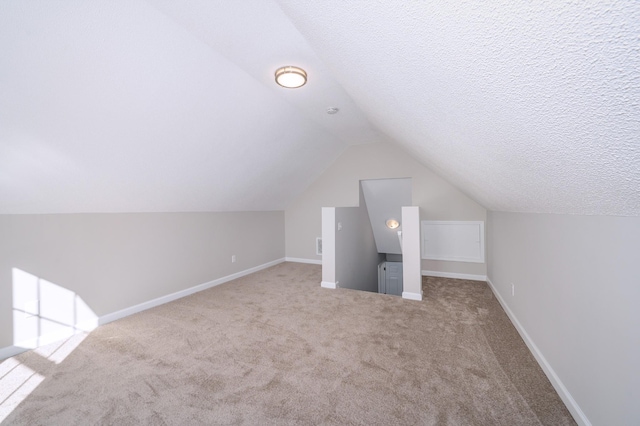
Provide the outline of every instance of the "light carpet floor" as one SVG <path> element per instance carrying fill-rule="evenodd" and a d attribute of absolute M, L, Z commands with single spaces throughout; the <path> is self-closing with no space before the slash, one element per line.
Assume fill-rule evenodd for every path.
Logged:
<path fill-rule="evenodd" d="M 316 265 L 284 263 L 268 269 L 97 328 L 57 365 L 33 350 L 3 362 L 4 368 L 21 363 L 45 378 L 4 420 L 11 425 L 68 425 L 111 424 L 120 425 L 245 424 L 472 425 L 569 425 L 575 422 L 508 319 L 486 283 L 438 278 L 424 278 L 424 302 L 404 300 L 398 297 L 343 289 L 333 290 L 320 288 L 321 268 Z M 51 347 L 50 354 L 65 348 Z"/>

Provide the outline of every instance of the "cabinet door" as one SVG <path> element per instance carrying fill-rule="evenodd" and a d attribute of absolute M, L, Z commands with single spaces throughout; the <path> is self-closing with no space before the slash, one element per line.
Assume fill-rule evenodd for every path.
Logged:
<path fill-rule="evenodd" d="M 403 289 L 402 262 L 386 262 L 386 293 L 401 296 Z"/>

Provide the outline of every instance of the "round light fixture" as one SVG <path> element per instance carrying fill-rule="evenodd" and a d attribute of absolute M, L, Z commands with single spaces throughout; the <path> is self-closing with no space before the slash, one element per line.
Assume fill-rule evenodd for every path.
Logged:
<path fill-rule="evenodd" d="M 395 219 L 391 218 L 386 221 L 386 226 L 391 229 L 395 229 L 399 227 L 400 225 L 400 223 Z"/>
<path fill-rule="evenodd" d="M 283 87 L 288 88 L 297 88 L 303 86 L 307 81 L 307 73 L 302 69 L 298 67 L 292 66 L 284 66 L 275 71 L 275 79 L 276 83 Z"/>

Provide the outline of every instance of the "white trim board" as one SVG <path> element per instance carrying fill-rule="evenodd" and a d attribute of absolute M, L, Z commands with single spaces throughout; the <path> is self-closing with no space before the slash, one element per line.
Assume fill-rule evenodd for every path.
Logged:
<path fill-rule="evenodd" d="M 326 281 L 322 281 L 321 283 L 321 287 L 331 289 L 336 289 L 338 283 L 335 283 Z"/>
<path fill-rule="evenodd" d="M 0 348 L 0 361 L 20 354 L 29 350 L 31 350 L 31 348 L 25 348 L 17 346 L 9 346 L 4 348 Z"/>
<path fill-rule="evenodd" d="M 405 299 L 409 300 L 422 301 L 423 299 L 422 291 L 421 293 L 402 292 L 402 298 Z"/>
<path fill-rule="evenodd" d="M 461 279 L 479 281 L 487 281 L 487 276 L 485 275 L 465 274 L 461 273 L 445 272 L 436 271 L 422 270 L 421 272 L 422 276 L 427 276 L 447 278 Z"/>
<path fill-rule="evenodd" d="M 145 310 L 153 308 L 158 306 L 207 289 L 227 282 L 250 274 L 284 262 L 286 258 L 282 258 L 254 267 L 189 288 L 123 309 L 115 312 L 104 315 L 98 318 L 98 326 L 103 325 L 108 323 Z M 0 348 L 0 360 L 14 356 L 34 348 L 25 348 L 17 346 L 8 346 L 10 347 Z"/>
<path fill-rule="evenodd" d="M 487 282 L 491 289 L 514 326 L 530 350 L 545 373 L 551 383 L 565 404 L 577 423 L 582 426 L 591 426 L 591 423 L 555 372 L 542 353 L 533 341 L 524 328 L 510 309 L 494 285 L 488 277 Z"/>
<path fill-rule="evenodd" d="M 286 261 L 282 258 L 254 267 L 214 280 L 192 287 L 142 303 L 119 311 L 104 315 L 99 318 L 99 326 L 154 307 L 155 307 L 210 288 L 270 267 Z"/>
<path fill-rule="evenodd" d="M 319 259 L 308 259 L 302 258 L 286 257 L 283 259 L 287 262 L 292 262 L 310 264 L 314 264 L 321 265 L 323 260 Z"/>

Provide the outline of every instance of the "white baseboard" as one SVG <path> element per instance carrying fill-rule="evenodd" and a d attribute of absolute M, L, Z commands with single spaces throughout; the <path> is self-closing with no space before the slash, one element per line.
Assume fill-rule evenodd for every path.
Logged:
<path fill-rule="evenodd" d="M 416 293 L 406 292 L 402 292 L 402 298 L 411 300 L 422 301 L 422 293 Z"/>
<path fill-rule="evenodd" d="M 24 352 L 54 343 L 63 341 L 79 333 L 89 333 L 97 327 L 99 319 L 97 318 L 75 324 L 73 327 L 59 324 L 53 325 L 53 329 L 49 332 L 36 337 L 17 342 L 12 346 L 0 348 L 0 360 L 12 357 Z"/>
<path fill-rule="evenodd" d="M 167 303 L 192 294 L 227 282 L 250 274 L 275 265 L 284 262 L 284 257 L 255 267 L 251 268 L 205 283 L 183 290 L 167 295 L 115 312 L 101 316 L 99 319 L 99 326 L 145 310 Z"/>
<path fill-rule="evenodd" d="M 325 281 L 322 281 L 321 283 L 321 287 L 326 288 L 332 289 L 336 289 L 337 287 L 337 283 Z"/>
<path fill-rule="evenodd" d="M 181 298 L 192 294 L 224 283 L 250 274 L 275 265 L 284 262 L 284 257 L 255 267 L 251 268 L 202 284 L 164 296 L 99 317 L 96 325 L 103 325 L 108 323 L 125 317 Z M 26 351 L 33 349 L 34 345 L 24 345 L 29 347 L 15 346 L 0 348 L 0 360 L 14 356 Z"/>
<path fill-rule="evenodd" d="M 504 310 L 526 344 L 534 356 L 555 389 L 571 413 L 577 423 L 582 426 L 591 426 L 591 422 L 588 419 L 575 400 L 569 392 L 546 359 L 516 317 L 489 278 L 487 277 L 487 282 Z"/>
<path fill-rule="evenodd" d="M 17 355 L 21 353 L 25 352 L 31 349 L 32 348 L 27 348 L 16 346 L 8 346 L 10 347 L 0 348 L 0 361 Z"/>
<path fill-rule="evenodd" d="M 421 272 L 422 276 L 427 276 L 448 278 L 461 279 L 479 281 L 487 281 L 487 276 L 485 275 L 466 274 L 460 273 L 446 272 L 434 271 L 422 270 Z"/>
<path fill-rule="evenodd" d="M 303 258 L 285 257 L 285 261 L 290 262 L 302 263 L 309 264 L 314 264 L 321 265 L 323 260 L 319 259 L 307 259 Z"/>

